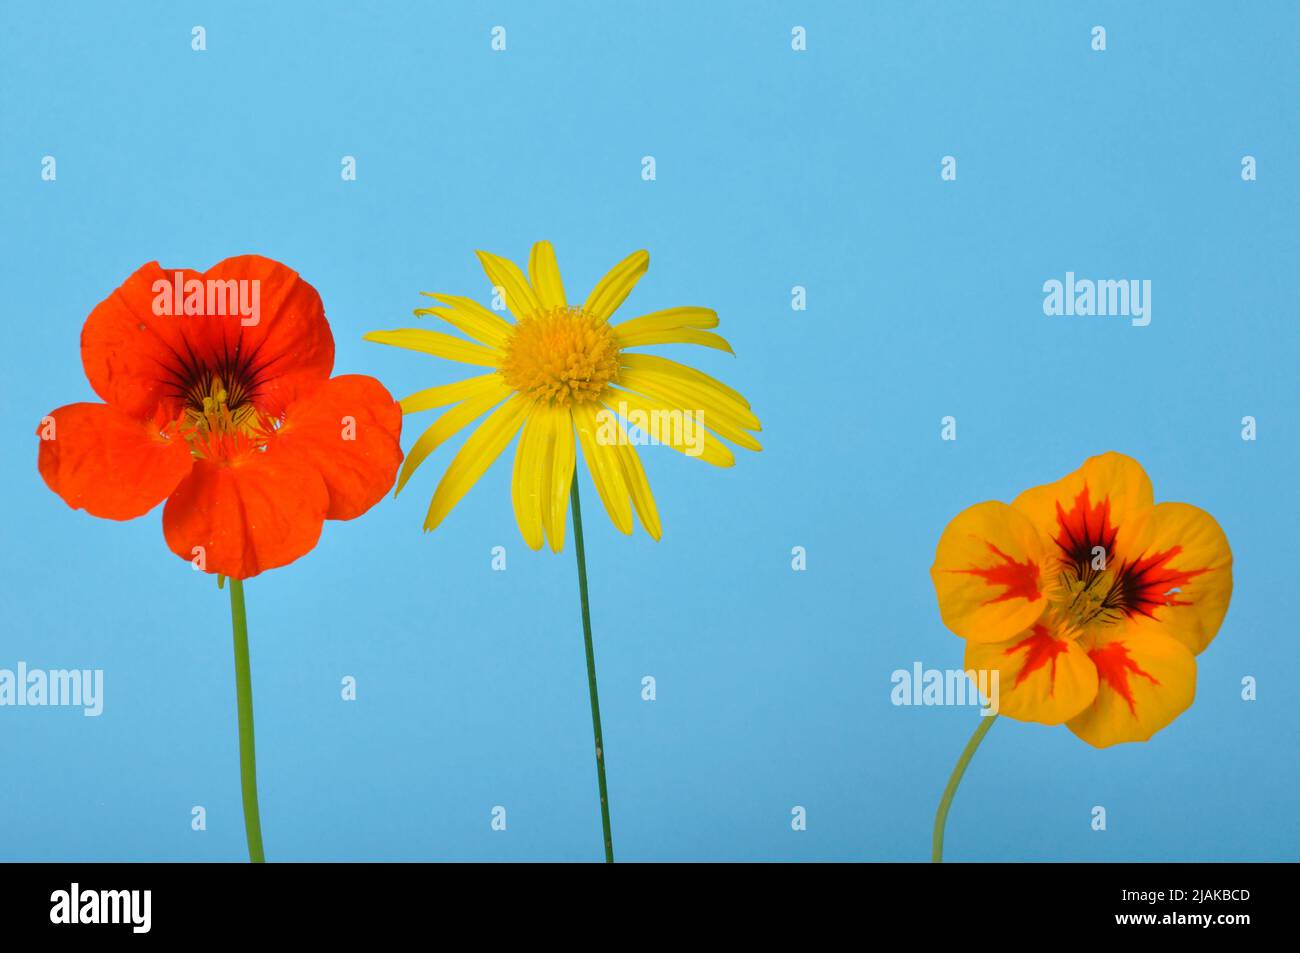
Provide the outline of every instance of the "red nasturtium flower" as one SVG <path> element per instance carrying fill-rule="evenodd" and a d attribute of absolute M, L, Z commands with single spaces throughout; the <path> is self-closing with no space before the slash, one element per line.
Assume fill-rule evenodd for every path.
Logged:
<path fill-rule="evenodd" d="M 124 521 L 144 514 L 166 499 L 162 528 L 170 550 L 212 572 L 240 579 L 292 562 L 316 546 L 325 519 L 347 520 L 359 516 L 386 495 L 404 458 L 399 444 L 402 410 L 377 379 L 361 375 L 332 376 L 334 343 L 318 292 L 286 265 L 252 254 L 224 260 L 206 272 L 164 269 L 155 261 L 140 268 L 91 312 L 82 331 L 81 350 L 86 377 L 104 403 L 74 403 L 53 411 L 40 426 L 39 470 L 48 485 L 70 505 L 100 517 Z"/>

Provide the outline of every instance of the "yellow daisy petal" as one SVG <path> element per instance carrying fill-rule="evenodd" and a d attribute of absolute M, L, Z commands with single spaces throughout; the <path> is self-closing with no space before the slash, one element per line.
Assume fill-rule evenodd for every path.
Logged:
<path fill-rule="evenodd" d="M 614 325 L 617 334 L 631 334 L 646 331 L 660 331 L 684 328 L 711 329 L 718 325 L 718 317 L 714 310 L 698 307 L 678 307 L 663 310 L 632 318 Z"/>
<path fill-rule="evenodd" d="M 649 535 L 656 540 L 661 539 L 662 529 L 655 501 L 638 454 L 621 422 L 614 419 L 621 440 L 615 447 L 621 465 L 624 482 L 628 489 L 639 519 Z M 604 413 L 613 413 L 607 409 Z"/>
<path fill-rule="evenodd" d="M 588 297 L 583 306 L 584 311 L 607 320 L 626 298 L 639 279 L 647 271 L 649 258 L 648 252 L 641 250 L 633 253 L 614 266 L 597 284 Z"/>
<path fill-rule="evenodd" d="M 481 381 L 468 397 L 438 418 L 420 437 L 408 452 L 397 482 L 395 495 L 400 492 L 415 470 L 436 448 L 511 395 L 510 391 L 495 374 L 475 380 Z"/>
<path fill-rule="evenodd" d="M 566 308 L 566 299 L 560 273 L 553 248 L 548 241 L 539 241 L 533 245 L 529 265 L 529 274 L 532 286 L 543 307 L 548 309 Z"/>
<path fill-rule="evenodd" d="M 729 441 L 752 451 L 761 451 L 761 444 L 746 430 L 760 430 L 759 422 L 750 411 L 737 409 L 734 405 L 719 398 L 718 394 L 684 383 L 680 380 L 651 372 L 625 368 L 620 371 L 619 381 L 622 386 L 668 403 L 687 413 L 697 413 L 702 416 L 704 425 Z"/>
<path fill-rule="evenodd" d="M 520 320 L 536 314 L 543 309 L 538 297 L 517 265 L 509 260 L 485 251 L 478 251 L 477 254 L 484 269 L 493 286 L 502 289 L 507 308 Z"/>
<path fill-rule="evenodd" d="M 425 292 L 421 294 L 439 301 L 444 306 L 415 309 L 413 313 L 418 316 L 432 315 L 440 318 L 488 347 L 499 348 L 507 343 L 513 329 L 511 325 L 497 315 L 470 299 Z"/>
<path fill-rule="evenodd" d="M 555 529 L 552 502 L 553 459 L 556 440 L 556 429 L 560 414 L 549 408 L 539 408 L 533 412 L 538 418 L 538 424 L 545 441 L 536 461 L 537 472 L 536 479 L 538 494 L 538 511 L 542 530 L 545 538 L 551 541 L 554 551 Z M 567 412 L 564 416 L 566 423 L 568 419 Z"/>
<path fill-rule="evenodd" d="M 699 433 L 700 440 L 697 445 L 690 440 L 683 420 L 683 426 L 664 426 L 654 436 L 662 443 L 688 456 L 697 457 L 712 465 L 724 468 L 734 466 L 735 459 L 731 450 L 705 429 Z M 627 420 L 632 413 L 640 414 L 645 420 L 653 420 L 655 414 L 661 415 L 660 419 L 675 420 L 670 415 L 684 413 L 679 406 L 651 397 L 625 390 L 610 388 L 606 396 L 608 408 Z"/>
<path fill-rule="evenodd" d="M 679 385 L 711 395 L 720 402 L 732 408 L 739 414 L 750 412 L 750 404 L 741 394 L 711 376 L 675 361 L 652 354 L 637 354 L 625 353 L 620 356 L 621 366 L 641 371 L 646 371 L 658 376 L 670 379 Z M 762 430 L 752 413 L 748 413 L 746 418 L 752 425 L 746 429 Z"/>
<path fill-rule="evenodd" d="M 547 531 L 552 550 L 557 553 L 562 550 L 565 536 L 571 483 L 575 478 L 576 444 L 572 414 L 567 408 L 555 408 L 552 412 L 554 416 L 553 430 L 554 442 L 549 460 L 550 474 L 546 483 L 550 510 L 550 525 Z"/>
<path fill-rule="evenodd" d="M 716 313 L 709 309 L 690 307 L 682 307 L 656 312 L 632 319 L 614 326 L 615 338 L 621 348 L 659 344 L 690 343 L 718 349 L 734 354 L 728 342 L 720 336 L 700 329 L 717 327 L 718 321 Z"/>
<path fill-rule="evenodd" d="M 525 542 L 533 551 L 541 548 L 544 539 L 542 515 L 544 510 L 549 523 L 549 500 L 545 499 L 542 487 L 543 479 L 549 476 L 544 467 L 544 459 L 549 449 L 551 422 L 549 415 L 540 412 L 534 407 L 524 424 L 515 455 L 511 492 L 516 519 Z"/>
<path fill-rule="evenodd" d="M 572 411 L 578 437 L 590 474 L 611 520 L 619 531 L 625 534 L 631 534 L 633 528 L 629 492 L 624 480 L 622 466 L 613 446 L 607 444 L 600 435 L 600 427 L 592 404 L 574 404 Z"/>
<path fill-rule="evenodd" d="M 363 336 L 365 340 L 429 354 L 476 366 L 497 367 L 501 358 L 497 351 L 448 335 L 424 329 L 399 329 L 369 332 Z"/>
<path fill-rule="evenodd" d="M 624 348 L 663 344 L 694 344 L 723 351 L 734 356 L 734 352 L 729 343 L 721 336 L 710 332 L 684 328 L 683 329 L 656 331 L 643 331 L 632 334 L 620 334 L 617 338 L 620 347 Z"/>
<path fill-rule="evenodd" d="M 499 385 L 503 382 L 498 374 L 492 373 L 456 382 L 425 389 L 412 394 L 404 398 L 399 402 L 404 415 L 453 404 L 477 393 L 493 382 Z"/>
<path fill-rule="evenodd" d="M 434 530 L 477 480 L 492 464 L 519 430 L 532 403 L 530 399 L 516 395 L 492 413 L 464 443 L 446 471 L 436 490 L 427 513 L 424 528 Z"/>

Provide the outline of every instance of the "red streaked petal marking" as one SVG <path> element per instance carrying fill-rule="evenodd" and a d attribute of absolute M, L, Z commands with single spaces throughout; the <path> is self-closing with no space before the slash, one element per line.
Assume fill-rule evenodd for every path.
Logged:
<path fill-rule="evenodd" d="M 1052 590 L 1045 588 L 1044 570 L 1055 558 L 1048 535 L 1041 533 L 1029 518 L 1004 502 L 986 501 L 966 508 L 947 524 L 936 548 L 935 561 L 930 570 L 944 624 L 958 636 L 984 643 L 1001 643 L 1026 632 L 1044 613 Z"/>
<path fill-rule="evenodd" d="M 1117 530 L 1111 523 L 1111 505 L 1108 497 L 1104 497 L 1095 504 L 1091 502 L 1089 486 L 1085 483 L 1082 489 L 1076 496 L 1071 510 L 1066 512 L 1058 500 L 1056 507 L 1058 533 L 1054 539 L 1062 551 L 1064 557 L 1082 578 L 1090 570 L 1094 549 L 1099 546 L 1104 548 L 1108 558 L 1113 556 Z"/>
<path fill-rule="evenodd" d="M 1153 685 L 1157 686 L 1161 683 L 1152 675 L 1142 669 L 1130 655 L 1123 641 L 1114 641 L 1089 651 L 1089 656 L 1096 667 L 1100 678 L 1125 700 L 1130 712 L 1136 716 L 1136 707 L 1133 690 L 1129 682 L 1130 675 L 1146 678 Z"/>
<path fill-rule="evenodd" d="M 1209 569 L 1177 570 L 1167 564 L 1183 550 L 1179 545 L 1125 562 L 1117 566 L 1101 606 L 1105 610 L 1116 610 L 1130 616 L 1136 613 L 1152 618 L 1156 609 L 1163 606 L 1189 606 L 1191 601 L 1174 598 L 1176 591 Z M 1109 497 L 1093 503 L 1086 483 L 1068 512 L 1058 502 L 1056 506 L 1059 532 L 1055 539 L 1067 563 L 1087 589 L 1101 574 L 1092 563 L 1095 548 L 1102 547 L 1108 559 L 1114 559 L 1118 530 L 1111 522 Z"/>
<path fill-rule="evenodd" d="M 1027 638 L 1011 646 L 1004 651 L 1007 656 L 1023 650 L 1027 653 L 1024 663 L 1016 677 L 1014 685 L 1018 686 L 1035 671 L 1047 665 L 1051 666 L 1049 695 L 1053 694 L 1056 677 L 1056 657 L 1069 649 L 1069 640 L 1055 638 L 1043 624 L 1035 624 L 1031 630 L 1032 634 Z"/>
<path fill-rule="evenodd" d="M 987 549 L 1002 560 L 1002 564 L 982 568 L 978 567 L 952 571 L 977 576 L 984 579 L 989 586 L 1002 586 L 1006 587 L 1002 593 L 986 601 L 985 605 L 1020 598 L 1033 602 L 1040 598 L 1042 593 L 1039 584 L 1039 566 L 1031 560 L 1020 563 L 990 542 L 986 542 Z"/>
<path fill-rule="evenodd" d="M 1206 568 L 1187 570 L 1178 570 L 1167 564 L 1183 551 L 1180 546 L 1174 546 L 1169 549 L 1141 557 L 1131 564 L 1125 564 L 1120 570 L 1116 585 L 1125 610 L 1130 614 L 1136 612 L 1154 619 L 1154 609 L 1165 606 L 1191 606 L 1192 601 L 1174 598 L 1174 594 L 1192 580 L 1210 570 Z"/>
<path fill-rule="evenodd" d="M 996 643 L 979 643 L 968 640 L 964 657 L 965 669 L 996 674 L 999 712 L 1013 719 L 1044 724 L 1060 724 L 1076 716 L 1093 702 L 1098 692 L 1098 672 L 1079 641 L 1060 637 L 1052 622 L 1034 623 L 1009 640 Z"/>

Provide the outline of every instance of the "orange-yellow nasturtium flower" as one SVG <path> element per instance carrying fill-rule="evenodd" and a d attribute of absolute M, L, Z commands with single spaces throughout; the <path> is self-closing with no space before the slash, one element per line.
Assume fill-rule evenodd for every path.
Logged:
<path fill-rule="evenodd" d="M 1195 693 L 1196 657 L 1218 633 L 1232 592 L 1232 555 L 1224 532 L 1210 515 L 1188 503 L 1154 503 L 1152 484 L 1138 462 L 1113 451 L 1088 459 L 1079 470 L 1055 482 L 1023 491 L 1010 505 L 992 500 L 970 507 L 951 521 L 941 536 L 931 572 L 944 625 L 966 640 L 965 668 L 999 672 L 999 712 L 1017 720 L 1065 725 L 1095 747 L 1148 739 L 1190 706 Z"/>

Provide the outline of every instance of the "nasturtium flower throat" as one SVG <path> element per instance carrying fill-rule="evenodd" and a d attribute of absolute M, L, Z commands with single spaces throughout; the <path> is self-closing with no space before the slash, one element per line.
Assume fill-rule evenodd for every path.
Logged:
<path fill-rule="evenodd" d="M 176 395 L 184 408 L 177 430 L 196 459 L 232 460 L 251 450 L 264 451 L 270 438 L 280 422 L 280 417 L 259 409 L 257 388 L 259 380 L 258 370 L 249 360 L 221 355 L 212 367 L 187 358 L 169 372 L 178 388 Z"/>

